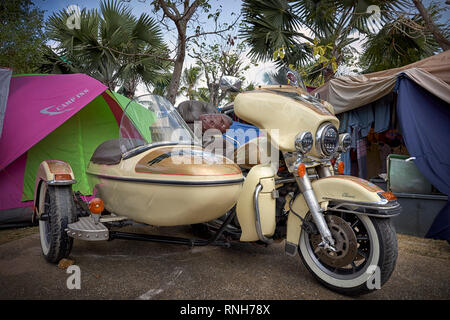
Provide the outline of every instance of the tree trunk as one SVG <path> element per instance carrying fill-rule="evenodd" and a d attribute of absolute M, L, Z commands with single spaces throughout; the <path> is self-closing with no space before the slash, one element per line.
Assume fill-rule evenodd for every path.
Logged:
<path fill-rule="evenodd" d="M 175 104 L 180 82 L 186 51 L 186 43 L 187 39 L 186 34 L 187 24 L 199 6 L 201 5 L 202 1 L 196 0 L 190 4 L 190 0 L 183 0 L 184 12 L 181 14 L 178 10 L 176 5 L 173 1 L 159 0 L 157 2 L 167 17 L 175 23 L 178 33 L 177 51 L 174 65 L 174 69 L 168 90 L 167 99 L 173 104 Z"/>
<path fill-rule="evenodd" d="M 219 84 L 215 83 L 211 83 L 208 87 L 209 87 L 210 96 L 209 103 L 210 103 L 217 107 L 219 102 Z"/>
<path fill-rule="evenodd" d="M 445 51 L 450 49 L 450 41 L 447 39 L 445 37 L 440 30 L 435 24 L 420 0 L 412 0 L 414 4 L 418 10 L 423 19 L 424 19 L 425 25 L 430 32 L 432 33 L 435 39 L 442 49 Z"/>
<path fill-rule="evenodd" d="M 334 77 L 335 74 L 331 66 L 327 66 L 323 71 L 324 83 L 328 82 L 330 80 Z"/>
<path fill-rule="evenodd" d="M 186 39 L 185 28 L 181 33 L 179 29 L 178 40 L 178 45 L 174 67 L 172 76 L 171 81 L 169 85 L 168 91 L 167 98 L 173 105 L 175 105 L 177 94 L 178 96 L 178 91 L 184 63 L 186 51 Z"/>

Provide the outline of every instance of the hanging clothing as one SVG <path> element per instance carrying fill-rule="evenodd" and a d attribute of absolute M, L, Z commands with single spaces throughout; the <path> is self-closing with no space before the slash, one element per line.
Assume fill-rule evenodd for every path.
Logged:
<path fill-rule="evenodd" d="M 343 133 L 348 132 L 349 128 L 348 122 L 349 116 L 349 112 L 345 112 L 345 113 L 338 114 L 337 117 L 339 119 L 340 123 L 338 131 L 340 134 Z"/>
<path fill-rule="evenodd" d="M 393 93 L 391 93 L 372 103 L 374 114 L 374 131 L 377 133 L 383 132 L 389 129 L 390 119 L 391 107 L 393 103 Z"/>
<path fill-rule="evenodd" d="M 364 106 L 355 110 L 350 111 L 349 116 L 348 125 L 354 128 L 359 128 L 361 137 L 367 137 L 373 122 L 374 122 L 374 116 L 373 109 L 371 104 Z"/>
<path fill-rule="evenodd" d="M 358 166 L 359 170 L 358 171 L 358 175 L 360 178 L 367 179 L 367 151 L 366 138 L 362 138 L 357 141 L 357 152 Z"/>

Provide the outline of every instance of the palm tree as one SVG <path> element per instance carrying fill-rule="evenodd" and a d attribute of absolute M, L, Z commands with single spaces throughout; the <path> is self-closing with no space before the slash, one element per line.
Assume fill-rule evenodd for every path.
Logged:
<path fill-rule="evenodd" d="M 70 15 L 65 11 L 60 11 L 54 14 L 48 19 L 47 32 L 50 39 L 56 41 L 56 51 L 59 56 L 64 57 L 68 64 L 72 64 L 72 68 L 89 75 L 100 81 L 114 91 L 118 85 L 127 97 L 133 98 L 137 85 L 141 82 L 152 85 L 158 83 L 163 75 L 171 66 L 169 62 L 167 47 L 163 41 L 161 31 L 156 21 L 144 13 L 138 18 L 133 16 L 129 7 L 116 0 L 105 0 L 100 3 L 100 12 L 82 9 L 80 17 L 80 29 L 69 28 L 66 24 Z"/>
<path fill-rule="evenodd" d="M 369 17 L 373 14 L 367 11 L 367 5 L 362 1 L 326 0 L 244 0 L 243 8 L 244 26 L 241 30 L 241 35 L 252 47 L 249 55 L 262 60 L 272 59 L 274 52 L 281 48 L 285 51 L 278 61 L 279 66 L 292 64 L 297 67 L 307 68 L 310 81 L 316 81 L 321 77 L 325 82 L 333 77 L 337 70 L 331 64 L 321 61 L 317 63 L 311 63 L 314 59 L 313 51 L 310 45 L 328 47 L 323 57 L 328 61 L 334 61 L 337 67 L 344 62 L 349 52 L 350 45 L 358 39 L 351 37 L 354 32 L 365 34 L 370 33 Z M 381 22 L 386 23 L 388 18 L 385 13 L 400 9 L 406 4 L 406 0 L 375 0 L 370 3 L 377 5 L 381 13 Z"/>
<path fill-rule="evenodd" d="M 181 80 L 183 85 L 181 89 L 181 91 L 185 92 L 189 100 L 194 100 L 195 98 L 195 88 L 200 76 L 201 72 L 201 68 L 198 66 L 192 66 L 192 67 L 184 69 Z"/>
<path fill-rule="evenodd" d="M 376 34 L 369 34 L 367 42 L 363 45 L 364 51 L 360 59 L 360 64 L 363 68 L 364 73 L 374 72 L 403 66 L 428 57 L 436 53 L 439 49 L 439 45 L 431 32 L 424 32 L 425 24 L 421 16 L 418 14 L 411 18 L 401 17 L 385 24 L 381 30 Z M 430 16 L 433 17 L 439 13 L 435 10 L 430 10 Z"/>
<path fill-rule="evenodd" d="M 194 98 L 197 100 L 206 102 L 210 102 L 210 90 L 207 88 L 198 88 L 195 92 Z"/>

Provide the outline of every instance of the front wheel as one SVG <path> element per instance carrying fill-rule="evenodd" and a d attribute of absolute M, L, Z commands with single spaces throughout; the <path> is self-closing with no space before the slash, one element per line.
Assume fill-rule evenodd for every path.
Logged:
<path fill-rule="evenodd" d="M 325 218 L 335 241 L 335 252 L 323 249 L 318 246 L 321 241 L 321 235 L 310 234 L 302 230 L 299 243 L 299 251 L 301 259 L 307 268 L 319 282 L 332 290 L 342 294 L 351 295 L 359 295 L 368 293 L 380 288 L 389 278 L 394 270 L 398 253 L 397 238 L 391 219 L 385 218 L 378 218 L 348 213 L 333 213 L 326 214 Z"/>
<path fill-rule="evenodd" d="M 48 262 L 57 263 L 63 258 L 67 258 L 71 251 L 73 243 L 73 239 L 68 236 L 65 230 L 68 224 L 75 222 L 76 216 L 76 209 L 73 197 L 72 186 L 48 186 L 44 183 L 41 188 L 39 204 L 42 215 L 39 221 L 40 240 L 43 255 Z"/>

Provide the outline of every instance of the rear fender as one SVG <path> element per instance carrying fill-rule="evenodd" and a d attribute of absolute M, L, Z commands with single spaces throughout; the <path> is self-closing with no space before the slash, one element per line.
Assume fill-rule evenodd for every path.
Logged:
<path fill-rule="evenodd" d="M 35 185 L 34 198 L 34 211 L 33 220 L 35 220 L 36 216 L 39 217 L 43 211 L 42 205 L 44 201 L 40 201 L 40 197 L 44 197 L 47 185 L 71 185 L 76 183 L 75 177 L 72 169 L 70 165 L 66 162 L 58 160 L 44 160 L 39 166 L 37 173 Z"/>
<path fill-rule="evenodd" d="M 384 191 L 377 186 L 363 179 L 351 176 L 339 175 L 321 178 L 312 182 L 312 187 L 319 203 L 322 209 L 327 210 L 338 210 L 341 204 L 355 208 L 364 208 L 357 214 L 370 215 L 387 218 L 396 215 L 400 212 L 400 205 L 395 201 L 388 201 L 380 194 Z M 300 235 L 302 222 L 291 210 L 288 215 L 286 244 L 291 247 L 290 252 L 294 245 L 297 247 Z M 300 217 L 304 218 L 309 211 L 309 209 L 302 195 L 298 194 L 291 207 Z"/>

